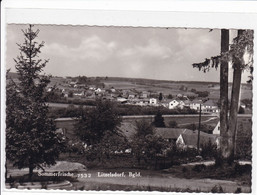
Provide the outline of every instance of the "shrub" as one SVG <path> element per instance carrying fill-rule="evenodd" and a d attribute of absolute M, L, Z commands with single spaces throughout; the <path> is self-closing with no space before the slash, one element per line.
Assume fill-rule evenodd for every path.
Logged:
<path fill-rule="evenodd" d="M 200 172 L 206 169 L 206 165 L 202 164 L 198 165 L 196 165 L 191 169 L 194 171 L 199 173 Z"/>
<path fill-rule="evenodd" d="M 240 106 L 238 113 L 240 114 L 244 114 L 245 113 L 245 109 L 244 108 Z"/>
<path fill-rule="evenodd" d="M 210 157 L 208 158 L 214 157 L 217 152 L 217 150 L 216 152 L 217 148 L 216 144 L 212 144 L 211 139 L 210 141 L 210 138 L 208 142 L 201 145 L 202 150 L 201 151 L 201 155 L 203 158 L 207 158 Z"/>
<path fill-rule="evenodd" d="M 212 194 L 213 193 L 223 193 L 224 192 L 222 187 L 219 185 L 220 186 L 216 185 L 211 189 Z"/>
<path fill-rule="evenodd" d="M 176 121 L 170 121 L 169 123 L 169 127 L 174 128 L 178 127 L 178 125 Z"/>
<path fill-rule="evenodd" d="M 184 173 L 188 171 L 189 170 L 185 167 L 183 167 L 182 172 Z"/>
<path fill-rule="evenodd" d="M 236 193 L 242 193 L 242 191 L 240 187 L 238 187 L 235 192 Z"/>

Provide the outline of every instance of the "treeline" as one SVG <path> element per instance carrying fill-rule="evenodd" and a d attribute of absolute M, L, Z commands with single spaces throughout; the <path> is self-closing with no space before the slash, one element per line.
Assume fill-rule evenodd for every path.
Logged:
<path fill-rule="evenodd" d="M 196 110 L 193 110 L 189 108 L 179 109 L 171 109 L 173 110 L 164 107 L 160 107 L 144 106 L 145 107 L 134 105 L 126 105 L 115 103 L 114 102 L 116 113 L 121 116 L 136 115 L 155 115 L 159 112 L 163 115 L 172 115 L 185 114 L 183 115 L 190 114 L 197 114 Z M 82 103 L 79 107 L 77 107 L 72 104 L 65 108 L 49 108 L 49 117 L 53 118 L 68 117 L 80 117 L 83 110 L 89 110 L 93 108 L 88 107 L 84 108 Z M 96 104 L 95 100 L 93 103 L 93 100 L 91 105 L 96 105 Z"/>

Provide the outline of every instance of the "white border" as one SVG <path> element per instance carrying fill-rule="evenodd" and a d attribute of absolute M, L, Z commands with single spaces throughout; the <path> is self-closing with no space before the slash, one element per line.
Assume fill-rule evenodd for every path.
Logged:
<path fill-rule="evenodd" d="M 183 1 L 157 0 L 104 0 L 72 0 L 7 0 L 2 2 L 1 11 L 1 29 L 3 29 L 1 35 L 1 102 L 1 177 L 4 178 L 4 154 L 5 148 L 4 135 L 5 123 L 4 125 L 5 115 L 5 49 L 6 33 L 5 28 L 7 23 L 24 23 L 47 24 L 61 24 L 109 26 L 139 26 L 146 27 L 150 26 L 155 27 L 182 27 L 221 28 L 235 28 L 254 29 L 256 37 L 257 27 L 257 2 L 251 1 L 219 1 L 215 2 L 211 1 Z M 256 100 L 255 96 L 256 90 L 256 80 L 254 80 L 253 117 L 253 145 L 256 146 L 256 134 L 254 131 L 256 128 Z M 256 184 L 257 182 L 256 173 L 256 166 L 253 166 L 252 188 L 252 194 L 257 194 Z M 4 183 L 1 178 L 1 191 L 4 194 L 15 194 L 13 193 L 20 194 L 27 193 L 33 191 L 19 191 L 15 190 L 3 191 Z M 256 147 L 253 148 L 253 165 L 256 165 Z M 33 190 L 34 194 L 50 193 L 49 190 L 45 191 L 39 191 Z M 254 38 L 254 51 L 257 51 L 257 38 Z M 54 194 L 72 193 L 64 191 L 55 191 Z M 90 194 L 102 193 L 107 194 L 112 192 L 90 192 Z M 257 62 L 257 56 L 255 53 L 253 61 Z M 89 192 L 71 192 L 74 193 L 85 193 L 89 194 Z M 255 70 L 253 78 L 257 78 Z M 142 192 L 139 194 L 146 194 Z"/>

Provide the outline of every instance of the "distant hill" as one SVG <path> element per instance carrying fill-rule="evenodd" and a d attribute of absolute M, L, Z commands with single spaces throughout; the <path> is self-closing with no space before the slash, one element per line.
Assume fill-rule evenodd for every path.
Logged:
<path fill-rule="evenodd" d="M 8 72 L 7 75 L 8 78 L 14 79 L 18 79 L 19 77 L 18 73 L 12 72 Z"/>

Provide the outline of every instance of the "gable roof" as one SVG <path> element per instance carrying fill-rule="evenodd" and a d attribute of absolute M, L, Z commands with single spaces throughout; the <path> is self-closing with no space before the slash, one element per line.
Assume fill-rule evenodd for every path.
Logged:
<path fill-rule="evenodd" d="M 189 132 L 191 133 L 186 132 L 182 134 L 182 137 L 184 141 L 185 145 L 197 147 L 198 133 L 198 131 L 196 131 L 193 133 Z M 200 132 L 200 147 L 203 144 L 205 144 L 209 142 L 209 139 L 213 145 L 214 143 L 215 145 L 215 142 L 218 136 L 217 135 L 209 134 L 202 132 Z"/>
<path fill-rule="evenodd" d="M 202 104 L 209 106 L 217 106 L 217 104 L 215 104 L 213 100 L 209 100 L 205 102 Z"/>
<path fill-rule="evenodd" d="M 156 128 L 155 130 L 155 134 L 160 136 L 165 139 L 176 139 L 181 135 L 184 141 L 185 145 L 190 146 L 197 147 L 198 133 L 197 129 L 196 131 L 195 131 L 187 129 L 177 128 Z M 204 132 L 201 131 L 200 134 L 200 145 L 205 144 L 209 142 L 210 139 L 213 144 L 214 144 L 219 135 L 208 134 Z"/>
<path fill-rule="evenodd" d="M 165 139 L 177 139 L 179 136 L 181 134 L 188 129 L 174 128 L 156 128 L 155 130 L 155 134 L 160 136 Z"/>
<path fill-rule="evenodd" d="M 199 100 L 195 99 L 191 101 L 191 103 L 196 104 L 202 104 L 202 100 Z"/>

